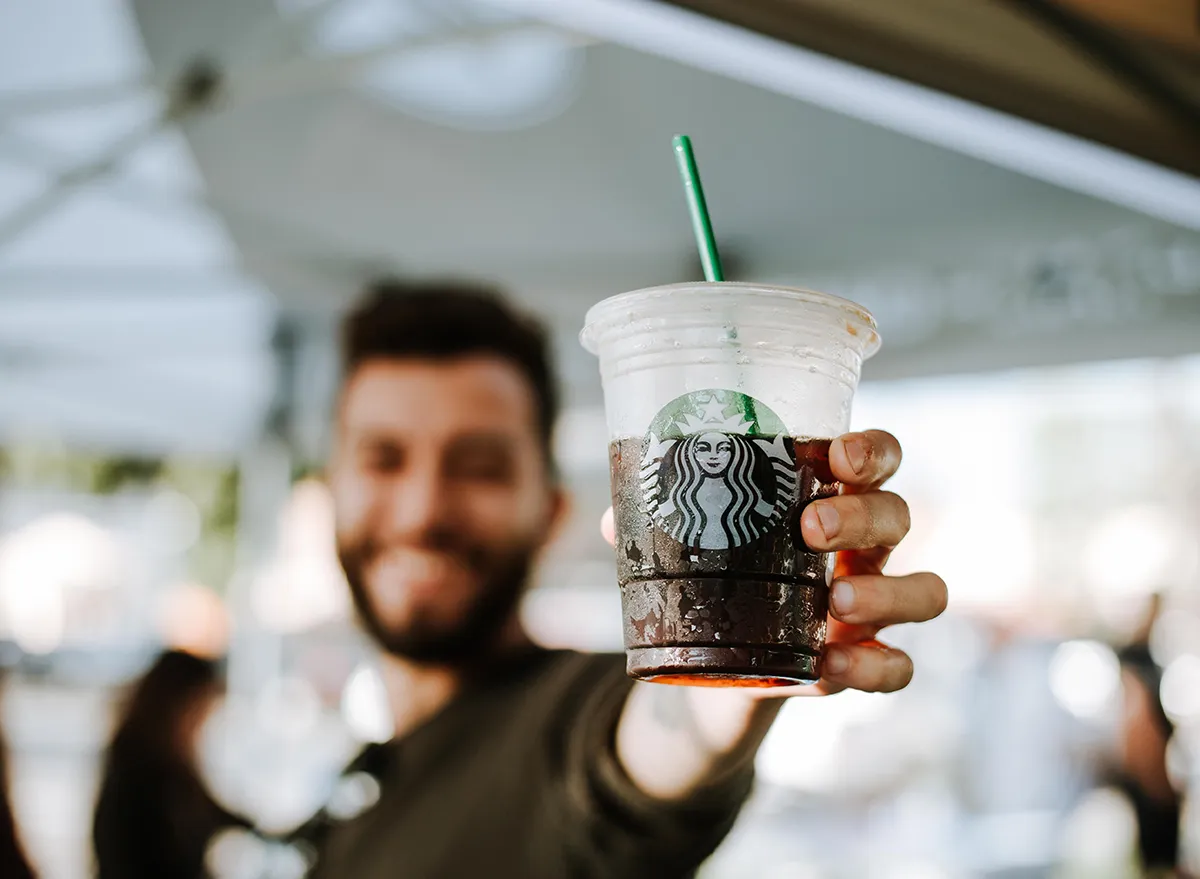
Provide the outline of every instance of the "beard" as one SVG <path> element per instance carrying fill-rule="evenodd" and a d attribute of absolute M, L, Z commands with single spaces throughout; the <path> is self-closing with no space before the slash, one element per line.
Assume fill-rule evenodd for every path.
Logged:
<path fill-rule="evenodd" d="M 482 658 L 492 649 L 501 632 L 513 617 L 526 586 L 537 549 L 531 542 L 499 552 L 441 541 L 431 548 L 450 555 L 474 575 L 477 587 L 458 619 L 452 624 L 433 624 L 416 618 L 403 625 L 392 625 L 382 619 L 373 602 L 367 580 L 370 564 L 388 549 L 370 537 L 354 541 L 339 542 L 338 556 L 345 573 L 355 607 L 366 631 L 381 648 L 390 654 L 422 664 L 463 666 Z"/>

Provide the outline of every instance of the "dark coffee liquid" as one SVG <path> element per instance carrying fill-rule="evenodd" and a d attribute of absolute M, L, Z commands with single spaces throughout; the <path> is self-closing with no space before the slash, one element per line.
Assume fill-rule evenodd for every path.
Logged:
<path fill-rule="evenodd" d="M 692 452 L 698 462 L 685 477 L 675 474 L 688 468 L 667 457 L 657 464 L 644 439 L 626 437 L 610 444 L 610 470 L 615 518 L 618 577 L 623 599 L 628 670 L 631 676 L 665 682 L 723 686 L 772 686 L 814 681 L 825 636 L 830 562 L 829 554 L 810 551 L 800 534 L 800 515 L 810 501 L 839 493 L 829 465 L 830 440 L 761 437 L 754 440 L 758 448 L 777 442 L 773 457 L 743 453 L 742 480 L 727 475 L 737 452 Z M 780 479 L 772 468 L 791 468 L 784 447 L 794 455 L 794 481 L 789 471 Z"/>

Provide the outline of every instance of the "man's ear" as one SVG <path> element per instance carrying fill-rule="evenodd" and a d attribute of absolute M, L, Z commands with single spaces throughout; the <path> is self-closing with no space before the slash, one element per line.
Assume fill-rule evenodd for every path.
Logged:
<path fill-rule="evenodd" d="M 569 520 L 574 508 L 573 498 L 566 488 L 560 484 L 556 484 L 550 490 L 550 495 L 545 526 L 545 535 L 542 542 L 545 547 L 555 542 L 561 534 L 564 527 Z"/>

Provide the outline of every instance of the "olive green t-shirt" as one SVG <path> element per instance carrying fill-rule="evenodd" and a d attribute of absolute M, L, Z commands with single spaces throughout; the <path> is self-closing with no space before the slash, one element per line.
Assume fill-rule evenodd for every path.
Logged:
<path fill-rule="evenodd" d="M 328 823 L 310 839 L 317 850 L 316 879 L 507 879 L 669 879 L 690 876 L 727 833 L 752 783 L 748 766 L 676 804 L 647 797 L 624 775 L 613 750 L 615 726 L 632 684 L 624 673 L 624 656 L 538 650 L 506 662 L 475 683 L 429 721 L 401 739 L 367 750 L 356 763 L 378 779 L 380 793 L 375 805 L 350 820 Z"/>

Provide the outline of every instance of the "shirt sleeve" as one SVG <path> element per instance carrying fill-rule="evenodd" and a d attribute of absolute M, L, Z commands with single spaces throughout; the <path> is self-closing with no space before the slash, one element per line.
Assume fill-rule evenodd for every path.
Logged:
<path fill-rule="evenodd" d="M 683 801 L 664 801 L 643 792 L 628 776 L 616 756 L 615 735 L 617 724 L 634 682 L 625 676 L 623 664 L 608 663 L 588 675 L 587 693 L 566 723 L 561 782 L 565 800 L 564 814 L 572 875 L 587 877 L 615 877 L 668 879 L 689 876 L 714 850 L 729 831 L 754 782 L 752 759 L 702 787 Z"/>

